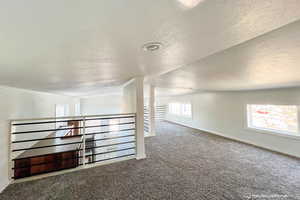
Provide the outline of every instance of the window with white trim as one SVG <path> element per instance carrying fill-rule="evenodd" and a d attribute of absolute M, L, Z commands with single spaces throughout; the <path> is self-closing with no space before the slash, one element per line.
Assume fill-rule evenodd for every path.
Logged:
<path fill-rule="evenodd" d="M 298 106 L 294 105 L 264 105 L 252 104 L 248 104 L 247 107 L 248 127 L 251 128 L 268 131 L 280 133 L 285 134 L 299 135 L 298 126 Z"/>
<path fill-rule="evenodd" d="M 169 114 L 177 115 L 187 117 L 192 117 L 192 108 L 190 103 L 169 103 L 168 108 Z"/>
<path fill-rule="evenodd" d="M 55 107 L 55 114 L 56 118 L 68 116 L 69 114 L 69 104 L 56 104 Z M 56 122 L 56 128 L 61 128 L 59 127 L 67 126 L 67 122 Z"/>
<path fill-rule="evenodd" d="M 110 119 L 109 122 L 109 131 L 119 131 L 120 129 L 120 125 L 117 125 L 120 123 L 120 119 Z"/>

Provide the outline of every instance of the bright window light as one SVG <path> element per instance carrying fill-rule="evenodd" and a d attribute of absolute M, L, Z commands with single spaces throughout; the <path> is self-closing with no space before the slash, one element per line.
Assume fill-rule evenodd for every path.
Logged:
<path fill-rule="evenodd" d="M 69 114 L 69 104 L 56 104 L 55 107 L 55 114 L 56 118 L 68 116 Z M 56 124 L 56 128 L 59 128 L 63 126 L 67 126 L 67 122 L 58 122 Z M 57 120 L 59 121 L 59 119 Z"/>
<path fill-rule="evenodd" d="M 192 111 L 191 104 L 189 103 L 185 104 L 181 103 L 170 103 L 168 106 L 169 109 L 168 110 L 170 114 L 182 116 L 187 117 L 192 117 Z"/>
<path fill-rule="evenodd" d="M 288 134 L 299 135 L 298 126 L 298 106 L 292 105 L 267 105 L 247 104 L 248 128 L 253 128 L 263 130 L 275 132 L 279 133 Z"/>
<path fill-rule="evenodd" d="M 109 131 L 119 131 L 120 129 L 119 125 L 115 125 L 120 123 L 120 120 L 118 119 L 110 119 L 109 122 L 110 127 L 109 125 Z"/>

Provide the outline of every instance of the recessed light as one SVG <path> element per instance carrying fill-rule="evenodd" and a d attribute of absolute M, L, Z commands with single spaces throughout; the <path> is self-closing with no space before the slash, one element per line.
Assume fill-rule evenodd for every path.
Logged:
<path fill-rule="evenodd" d="M 152 42 L 144 44 L 142 48 L 143 48 L 144 51 L 155 51 L 159 50 L 162 46 L 162 44 L 158 42 Z"/>
<path fill-rule="evenodd" d="M 178 0 L 181 4 L 187 8 L 192 8 L 196 7 L 199 3 L 203 2 L 205 0 Z"/>

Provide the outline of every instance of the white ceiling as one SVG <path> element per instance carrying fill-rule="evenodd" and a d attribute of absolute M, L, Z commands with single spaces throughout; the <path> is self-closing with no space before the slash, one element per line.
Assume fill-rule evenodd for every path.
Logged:
<path fill-rule="evenodd" d="M 155 79 L 154 83 L 159 86 L 196 90 L 212 90 L 216 91 L 241 90 L 248 90 L 270 88 L 293 87 L 300 86 L 300 21 L 298 21 L 271 32 L 246 42 L 199 60 L 187 66 L 165 74 Z"/>
<path fill-rule="evenodd" d="M 272 72 L 273 68 L 266 62 L 272 59 L 272 63 L 282 59 L 280 66 L 288 64 L 296 65 L 298 61 L 293 59 L 297 53 L 293 45 L 298 40 L 294 36 L 285 47 L 294 49 L 278 58 L 271 58 L 276 46 L 268 48 L 261 43 L 256 45 L 237 45 L 300 19 L 300 7 L 299 0 L 245 0 L 241 1 L 223 0 L 165 0 L 161 1 L 143 0 L 129 0 L 125 1 L 113 0 L 53 0 L 49 1 L 31 0 L 24 0 L 16 1 L 2 0 L 0 10 L 0 84 L 15 87 L 71 95 L 97 94 L 104 87 L 111 87 L 122 84 L 133 77 L 143 75 L 154 82 L 158 87 L 185 90 L 197 89 L 228 90 L 244 89 L 288 85 L 297 81 L 295 77 L 288 76 L 280 77 L 280 82 L 273 81 L 279 78 L 265 78 L 261 81 L 262 71 Z M 145 52 L 140 48 L 145 42 L 160 41 L 164 46 L 159 52 Z M 267 50 L 256 53 L 255 49 L 266 48 Z M 239 58 L 235 57 L 231 51 L 238 51 Z M 225 71 L 230 69 L 235 76 L 230 75 Z M 297 24 L 287 25 L 297 27 L 292 30 L 299 29 Z M 233 50 L 222 51 L 234 46 Z M 276 42 L 276 38 L 281 36 L 274 36 L 272 40 Z M 244 51 L 240 52 L 236 48 L 240 48 Z M 293 57 L 288 56 L 293 51 Z M 284 45 L 284 41 L 277 44 Z M 225 66 L 220 67 L 223 61 Z M 172 72 L 179 68 L 184 69 Z M 250 75 L 245 74 L 250 71 Z M 260 71 L 256 72 L 258 67 Z"/>

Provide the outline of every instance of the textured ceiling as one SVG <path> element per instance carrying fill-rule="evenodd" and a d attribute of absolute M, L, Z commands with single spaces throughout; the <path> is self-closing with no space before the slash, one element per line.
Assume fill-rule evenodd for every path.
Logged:
<path fill-rule="evenodd" d="M 233 90 L 248 90 L 268 88 L 293 87 L 300 86 L 300 21 L 298 21 L 259 37 L 207 57 L 189 65 L 165 74 L 159 77 L 154 80 L 155 85 L 173 88 L 178 88 L 194 90 L 216 90 L 220 91 Z"/>
<path fill-rule="evenodd" d="M 271 80 L 264 80 L 263 84 L 253 81 L 248 85 L 246 81 L 259 78 L 260 74 L 255 72 L 258 66 L 246 68 L 252 75 L 245 75 L 245 67 L 241 65 L 247 63 L 247 66 L 258 64 L 263 65 L 259 55 L 249 49 L 250 56 L 246 51 L 238 61 L 229 61 L 222 51 L 300 19 L 300 7 L 299 0 L 245 0 L 241 1 L 223 0 L 166 0 L 162 1 L 136 0 L 121 1 L 117 0 L 54 0 L 50 1 L 28 0 L 12 1 L 4 0 L 0 8 L 0 84 L 15 87 L 41 91 L 73 95 L 97 94 L 104 87 L 111 87 L 122 84 L 133 77 L 141 75 L 145 75 L 149 81 L 153 80 L 158 87 L 184 90 L 197 89 L 245 89 L 279 84 Z M 156 52 L 145 52 L 140 48 L 145 42 L 158 41 L 164 45 L 162 49 Z M 242 81 L 237 81 L 227 74 L 219 66 L 222 59 L 229 63 L 224 64 L 227 69 L 231 62 L 236 62 L 231 69 Z M 222 82 L 207 84 L 200 88 L 198 84 L 208 81 L 212 82 L 217 79 L 229 82 L 221 88 Z M 203 62 L 208 62 L 214 69 L 210 70 L 203 68 Z M 287 76 L 279 83 L 287 85 L 291 78 Z M 190 71 L 171 71 L 180 68 L 190 70 L 191 66 L 195 68 Z M 210 61 L 211 56 L 215 56 L 221 54 L 217 61 Z M 270 50 L 264 52 L 273 55 Z M 293 65 L 297 61 L 290 61 Z"/>

